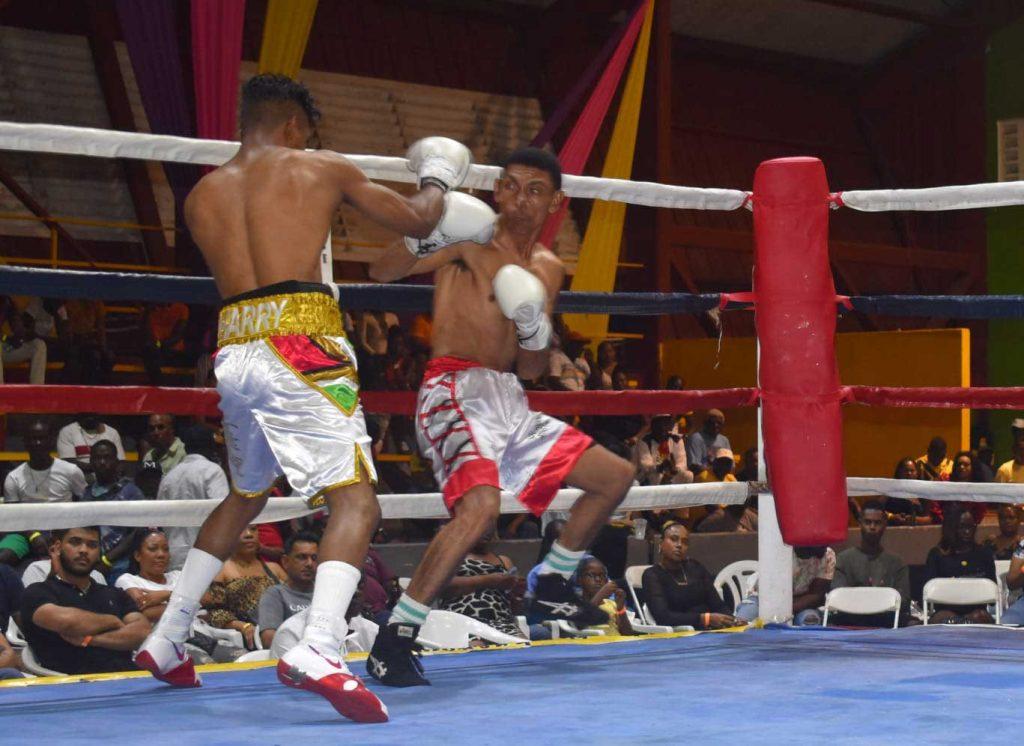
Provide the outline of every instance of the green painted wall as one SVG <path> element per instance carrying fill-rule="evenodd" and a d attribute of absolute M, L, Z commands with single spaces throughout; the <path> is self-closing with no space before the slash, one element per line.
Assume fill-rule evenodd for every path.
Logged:
<path fill-rule="evenodd" d="M 1000 119 L 1024 117 L 1024 17 L 1017 22 L 997 32 L 990 40 L 987 58 L 986 90 L 988 158 L 988 172 L 990 180 L 995 181 L 997 174 L 996 122 Z M 1024 206 L 990 209 L 987 215 L 988 294 L 1024 294 Z M 988 349 L 988 386 L 1024 386 L 1024 321 L 990 321 L 989 326 Z M 993 411 L 990 421 L 997 453 L 997 463 L 1009 458 L 1009 420 L 1020 413 Z"/>

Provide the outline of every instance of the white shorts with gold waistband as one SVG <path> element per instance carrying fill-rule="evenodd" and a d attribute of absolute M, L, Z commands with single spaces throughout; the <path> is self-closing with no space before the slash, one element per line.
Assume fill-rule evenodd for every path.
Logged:
<path fill-rule="evenodd" d="M 376 482 L 371 446 L 358 396 L 359 388 L 354 351 L 344 335 L 338 305 L 328 291 L 300 292 L 273 292 L 297 283 L 285 283 L 250 294 L 226 306 L 221 310 L 217 351 L 214 366 L 228 452 L 229 470 L 234 491 L 244 494 L 258 494 L 267 490 L 282 473 L 286 476 L 295 494 L 306 498 L 311 507 L 323 506 L 325 492 L 360 481 L 362 468 L 370 482 Z"/>

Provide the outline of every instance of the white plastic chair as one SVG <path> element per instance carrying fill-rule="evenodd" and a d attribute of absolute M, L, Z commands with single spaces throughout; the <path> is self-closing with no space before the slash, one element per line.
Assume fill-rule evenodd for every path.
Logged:
<path fill-rule="evenodd" d="M 652 622 L 646 608 L 646 604 L 641 604 L 638 596 L 636 592 L 636 588 L 642 588 L 642 579 L 643 573 L 652 565 L 639 565 L 626 568 L 625 573 L 625 578 L 632 601 L 638 617 L 642 624 L 651 624 Z"/>
<path fill-rule="evenodd" d="M 22 665 L 27 672 L 40 676 L 64 676 L 67 674 L 46 668 L 39 662 L 31 647 L 27 645 L 20 650 Z"/>
<path fill-rule="evenodd" d="M 720 571 L 714 580 L 714 584 L 721 598 L 725 600 L 724 588 L 729 587 L 733 600 L 733 613 L 741 602 L 749 593 L 749 577 L 758 572 L 758 562 L 754 560 L 741 560 L 729 564 Z"/>
<path fill-rule="evenodd" d="M 270 649 L 261 649 L 259 650 L 251 651 L 246 653 L 235 660 L 236 663 L 252 662 L 257 661 L 267 661 L 272 659 L 272 655 Z"/>
<path fill-rule="evenodd" d="M 926 583 L 923 590 L 922 602 L 925 625 L 933 613 L 933 604 L 970 605 L 992 604 L 995 608 L 995 623 L 1000 624 L 1001 615 L 999 586 L 993 581 L 986 578 L 934 578 Z"/>
<path fill-rule="evenodd" d="M 192 628 L 192 632 L 202 634 L 236 648 L 245 649 L 244 637 L 240 631 L 232 629 L 226 629 L 214 627 L 201 618 L 197 618 L 193 621 Z M 257 651 L 263 649 L 259 627 L 256 626 L 254 632 L 254 639 Z"/>
<path fill-rule="evenodd" d="M 894 613 L 893 629 L 899 627 L 899 613 L 902 602 L 902 598 L 896 589 L 883 587 L 842 587 L 830 591 L 826 596 L 822 626 L 827 626 L 830 611 L 862 615 L 888 613 Z"/>
<path fill-rule="evenodd" d="M 1000 592 L 1000 605 L 1004 610 L 1009 606 L 1009 602 L 1010 591 L 1006 582 L 1011 560 L 995 560 L 995 567 L 998 587 Z"/>
<path fill-rule="evenodd" d="M 634 631 L 643 634 L 653 634 L 666 632 L 693 631 L 693 626 L 679 626 L 673 627 L 666 625 L 658 625 L 654 620 L 646 603 L 641 604 L 636 592 L 636 588 L 642 588 L 642 574 L 652 565 L 639 565 L 628 567 L 625 572 L 625 579 L 636 611 L 631 621 Z"/>
<path fill-rule="evenodd" d="M 430 610 L 427 620 L 421 627 L 417 642 L 427 649 L 455 649 L 468 648 L 470 636 L 478 637 L 494 644 L 529 644 L 527 639 L 506 634 L 479 621 L 455 612 L 440 610 Z"/>
<path fill-rule="evenodd" d="M 25 647 L 27 642 L 22 633 L 15 622 L 13 618 L 11 618 L 6 631 L 5 636 L 11 646 L 18 649 Z"/>

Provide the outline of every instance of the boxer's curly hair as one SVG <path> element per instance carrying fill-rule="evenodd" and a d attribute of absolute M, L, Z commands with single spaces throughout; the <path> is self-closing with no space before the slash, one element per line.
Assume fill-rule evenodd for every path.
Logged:
<path fill-rule="evenodd" d="M 280 104 L 293 104 L 301 109 L 309 119 L 310 125 L 315 127 L 320 118 L 320 113 L 310 92 L 306 86 L 284 75 L 264 73 L 254 76 L 246 82 L 242 89 L 239 119 L 241 132 L 267 122 L 277 124 L 285 110 Z"/>

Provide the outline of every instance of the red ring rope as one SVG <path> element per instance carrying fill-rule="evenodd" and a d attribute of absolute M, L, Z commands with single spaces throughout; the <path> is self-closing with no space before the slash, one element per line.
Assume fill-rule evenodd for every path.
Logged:
<path fill-rule="evenodd" d="M 219 417 L 217 392 L 212 389 L 128 386 L 110 387 L 6 384 L 0 387 L 0 413 L 28 412 L 49 414 L 90 412 L 125 415 L 159 413 Z M 661 391 L 593 391 L 573 392 L 527 391 L 531 407 L 549 414 L 621 415 L 684 412 L 696 409 L 744 407 L 758 405 L 760 392 L 753 388 L 730 388 L 714 390 Z M 871 406 L 991 409 L 1024 409 L 1024 387 L 981 388 L 844 386 L 841 390 L 841 401 Z M 363 391 L 360 397 L 367 412 L 410 415 L 414 413 L 416 393 L 407 391 Z"/>

